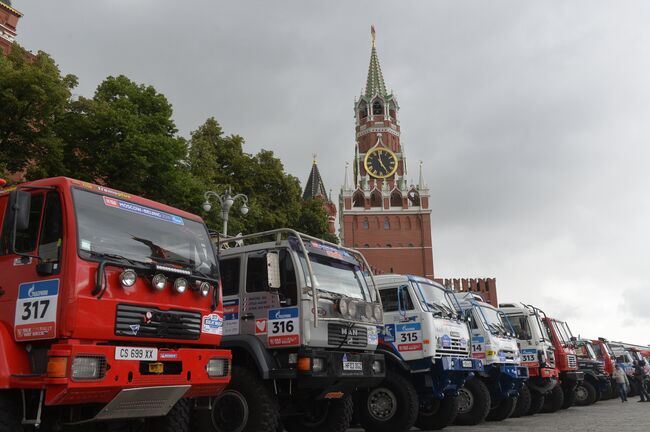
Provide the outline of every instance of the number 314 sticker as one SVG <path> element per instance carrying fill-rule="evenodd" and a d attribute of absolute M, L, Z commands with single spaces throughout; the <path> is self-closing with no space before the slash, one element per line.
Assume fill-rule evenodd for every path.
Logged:
<path fill-rule="evenodd" d="M 298 307 L 273 309 L 268 311 L 267 322 L 267 339 L 270 347 L 277 347 L 296 346 L 300 345 L 299 326 L 299 311 Z"/>
<path fill-rule="evenodd" d="M 52 339 L 56 337 L 56 321 L 57 305 L 59 289 L 59 279 L 48 280 L 24 283 L 19 286 L 18 298 L 16 304 L 14 327 L 15 337 L 17 341 L 48 339 Z"/>

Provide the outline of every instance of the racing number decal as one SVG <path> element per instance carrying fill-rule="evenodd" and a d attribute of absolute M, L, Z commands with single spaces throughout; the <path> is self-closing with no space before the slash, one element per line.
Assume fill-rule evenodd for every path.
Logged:
<path fill-rule="evenodd" d="M 532 348 L 534 349 L 525 349 L 521 350 L 522 364 L 522 365 L 527 366 L 537 366 L 539 365 L 537 353 L 537 348 Z"/>
<path fill-rule="evenodd" d="M 395 324 L 395 332 L 397 347 L 398 351 L 418 351 L 422 350 L 421 323 Z"/>
<path fill-rule="evenodd" d="M 15 312 L 14 331 L 16 340 L 21 341 L 47 339 L 52 339 L 56 337 L 56 316 L 59 288 L 59 279 L 23 283 L 19 285 L 19 289 Z"/>
<path fill-rule="evenodd" d="M 299 311 L 298 307 L 289 308 L 274 309 L 268 310 L 267 323 L 267 339 L 270 347 L 300 346 L 299 325 Z"/>

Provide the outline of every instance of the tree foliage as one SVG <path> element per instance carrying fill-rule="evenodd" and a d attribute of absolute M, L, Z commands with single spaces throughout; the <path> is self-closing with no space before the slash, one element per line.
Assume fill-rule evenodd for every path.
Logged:
<path fill-rule="evenodd" d="M 77 78 L 72 75 L 62 76 L 55 62 L 45 52 L 40 52 L 34 57 L 15 43 L 9 56 L 0 56 L 0 166 L 12 173 L 28 169 L 31 179 L 46 176 L 61 169 L 62 155 L 60 140 L 53 127 L 65 111 L 71 95 L 71 91 L 77 84 Z"/>
<path fill-rule="evenodd" d="M 299 179 L 285 172 L 282 162 L 266 149 L 252 155 L 244 151 L 244 139 L 237 135 L 225 135 L 217 120 L 210 118 L 191 134 L 189 142 L 179 136 L 172 115 L 172 107 L 168 100 L 151 86 L 136 83 L 123 76 L 109 77 L 100 84 L 92 98 L 71 99 L 71 91 L 78 83 L 73 75 L 62 76 L 54 61 L 45 53 L 39 53 L 31 63 L 24 50 L 16 46 L 8 58 L 0 57 L 0 167 L 12 172 L 28 169 L 28 179 L 62 175 L 102 184 L 152 199 L 195 213 L 202 213 L 211 229 L 221 229 L 219 203 L 213 200 L 213 212 L 202 212 L 203 192 L 212 190 L 222 194 L 227 186 L 232 187 L 233 192 L 247 194 L 250 212 L 245 217 L 238 213 L 240 202 L 231 211 L 229 234 L 247 233 L 283 227 L 290 227 L 326 239 L 336 241 L 327 231 L 327 216 L 320 201 L 302 201 Z"/>

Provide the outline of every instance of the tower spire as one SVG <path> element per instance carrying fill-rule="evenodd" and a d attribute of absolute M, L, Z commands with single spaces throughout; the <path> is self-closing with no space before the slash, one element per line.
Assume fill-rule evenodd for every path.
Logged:
<path fill-rule="evenodd" d="M 365 93 L 366 98 L 370 98 L 376 95 L 379 95 L 384 97 L 388 95 L 378 58 L 376 47 L 376 34 L 374 26 L 372 24 L 371 29 L 372 45 L 370 61 Z"/>

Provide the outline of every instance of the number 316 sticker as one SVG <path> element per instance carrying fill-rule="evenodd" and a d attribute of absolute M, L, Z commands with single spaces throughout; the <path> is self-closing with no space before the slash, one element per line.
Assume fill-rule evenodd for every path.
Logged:
<path fill-rule="evenodd" d="M 56 316 L 59 287 L 59 279 L 48 280 L 24 283 L 19 286 L 18 298 L 16 303 L 14 329 L 15 333 L 15 337 L 17 341 L 48 339 L 56 338 Z"/>
<path fill-rule="evenodd" d="M 268 310 L 267 323 L 267 339 L 270 347 L 287 346 L 296 346 L 300 344 L 299 329 L 299 311 L 298 307 L 274 309 Z"/>

